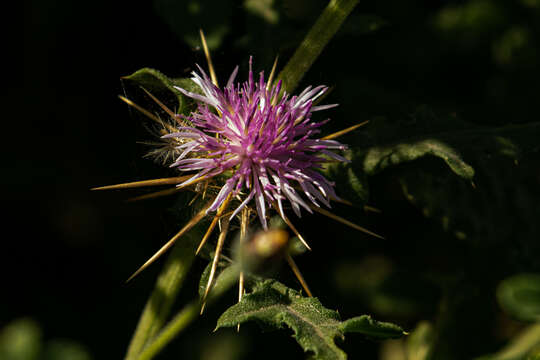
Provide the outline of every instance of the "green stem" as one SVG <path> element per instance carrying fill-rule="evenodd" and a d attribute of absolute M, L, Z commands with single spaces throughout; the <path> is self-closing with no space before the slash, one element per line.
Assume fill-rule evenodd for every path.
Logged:
<path fill-rule="evenodd" d="M 150 344 L 148 344 L 140 354 L 137 360 L 150 360 L 156 355 L 182 331 L 197 318 L 201 309 L 201 305 L 200 301 L 194 301 L 183 308 L 157 335 Z M 236 266 L 230 266 L 222 271 L 216 280 L 214 285 L 209 295 L 207 302 L 210 304 L 223 295 L 238 280 L 239 270 Z"/>
<path fill-rule="evenodd" d="M 183 330 L 198 317 L 201 308 L 200 303 L 197 301 L 189 304 L 176 315 L 171 321 L 148 346 L 144 348 L 137 360 L 148 360 L 153 358 L 157 354 Z"/>
<path fill-rule="evenodd" d="M 173 249 L 162 271 L 158 277 L 155 287 L 143 310 L 138 324 L 127 351 L 126 360 L 132 360 L 137 359 L 142 350 L 145 346 L 155 335 L 162 327 L 170 313 L 174 301 L 195 258 L 195 249 L 197 237 L 190 233 L 185 236 Z"/>
<path fill-rule="evenodd" d="M 357 4 L 359 0 L 331 0 L 305 38 L 289 61 L 280 73 L 277 79 L 283 81 L 283 88 L 289 93 L 293 92 L 304 75 L 312 65 L 329 41 L 335 34 L 347 17 Z"/>

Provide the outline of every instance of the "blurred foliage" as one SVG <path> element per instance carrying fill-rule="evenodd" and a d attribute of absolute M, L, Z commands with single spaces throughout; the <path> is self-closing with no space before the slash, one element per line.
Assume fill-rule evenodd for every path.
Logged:
<path fill-rule="evenodd" d="M 430 358 L 430 350 L 432 345 L 433 339 L 433 326 L 428 322 L 424 321 L 417 324 L 417 326 L 411 334 L 407 340 L 407 360 L 426 360 Z"/>
<path fill-rule="evenodd" d="M 506 279 L 498 285 L 497 296 L 499 303 L 504 310 L 508 313 L 523 321 L 540 321 L 540 274 L 519 274 Z"/>
<path fill-rule="evenodd" d="M 29 318 L 24 318 L 15 320 L 0 330 L 0 358 L 4 360 L 90 360 L 91 358 L 89 354 L 85 348 L 79 344 L 70 340 L 61 339 L 43 340 L 42 331 L 38 324 L 33 320 Z"/>
<path fill-rule="evenodd" d="M 537 360 L 540 356 L 540 323 L 537 323 L 524 329 L 511 340 L 510 343 L 498 352 L 492 355 L 487 355 L 475 359 L 479 360 Z"/>

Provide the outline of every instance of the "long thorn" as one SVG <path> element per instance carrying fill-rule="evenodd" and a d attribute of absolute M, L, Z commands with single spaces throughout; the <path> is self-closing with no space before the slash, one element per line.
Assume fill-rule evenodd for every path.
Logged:
<path fill-rule="evenodd" d="M 194 180 L 181 186 L 177 186 L 177 187 L 147 194 L 131 198 L 126 201 L 131 202 L 143 200 L 159 197 L 166 196 L 172 194 L 173 194 L 190 186 L 200 181 L 208 179 L 204 176 L 202 177 Z"/>
<path fill-rule="evenodd" d="M 178 184 L 188 179 L 194 175 L 187 175 L 185 176 L 175 177 L 155 179 L 124 183 L 118 184 L 99 187 L 92 188 L 89 190 L 105 190 L 122 189 L 142 187 L 150 186 L 154 186 L 174 184 Z"/>
<path fill-rule="evenodd" d="M 274 207 L 282 217 L 282 218 L 289 227 L 295 234 L 306 248 L 311 251 L 312 250 L 311 248 L 305 240 L 285 214 L 280 212 L 278 206 L 277 208 L 277 204 L 274 203 Z"/>
<path fill-rule="evenodd" d="M 367 124 L 370 121 L 368 120 L 361 123 L 357 124 L 345 129 L 339 131 L 321 138 L 321 140 L 328 140 L 336 138 L 346 134 L 350 132 L 355 130 L 360 127 Z"/>
<path fill-rule="evenodd" d="M 145 269 L 155 261 L 162 255 L 171 247 L 172 247 L 177 240 L 199 222 L 205 215 L 208 208 L 211 204 L 210 201 L 206 206 L 189 221 L 185 226 L 164 245 L 132 275 L 128 278 L 126 282 L 128 282 Z"/>
<path fill-rule="evenodd" d="M 211 234 L 221 216 L 226 209 L 231 198 L 231 197 L 232 192 L 225 200 L 222 204 L 218 210 L 211 223 L 208 229 L 195 252 L 196 256 L 198 254 L 204 245 Z"/>
<path fill-rule="evenodd" d="M 344 224 L 355 229 L 373 236 L 381 239 L 385 239 L 385 238 L 360 226 L 352 222 L 334 214 L 324 209 L 313 206 L 310 206 L 313 210 L 319 213 L 328 217 Z"/>
<path fill-rule="evenodd" d="M 145 109 L 136 104 L 132 101 L 124 97 L 119 95 L 118 97 L 128 105 L 133 107 L 146 116 L 159 124 L 163 126 L 165 126 L 164 122 L 158 117 Z"/>
<path fill-rule="evenodd" d="M 293 271 L 295 275 L 299 281 L 309 297 L 313 297 L 313 296 L 307 284 L 298 267 L 291 256 L 287 252 L 286 257 L 286 259 L 289 265 Z"/>
<path fill-rule="evenodd" d="M 249 216 L 249 210 L 246 206 L 242 209 L 241 218 L 240 241 L 240 247 L 242 250 L 242 245 L 246 240 L 247 231 Z M 240 270 L 239 276 L 238 303 L 242 300 L 244 292 L 244 272 Z M 237 324 L 237 332 L 241 331 L 240 330 L 240 324 Z"/>
<path fill-rule="evenodd" d="M 185 123 L 181 121 L 180 117 L 171 110 L 159 100 L 156 97 L 143 87 L 141 87 L 144 92 L 155 102 L 174 120 L 181 126 L 185 126 L 186 124 Z"/>
<path fill-rule="evenodd" d="M 192 198 L 188 204 L 188 208 L 189 207 L 195 202 L 198 197 L 199 195 L 200 197 L 200 192 L 197 192 L 193 198 Z"/>
<path fill-rule="evenodd" d="M 335 202 L 341 203 L 349 206 L 353 206 L 354 204 L 351 202 L 347 200 L 343 199 L 337 199 L 332 197 L 331 200 Z"/>
<path fill-rule="evenodd" d="M 212 287 L 215 274 L 219 260 L 219 259 L 228 230 L 229 226 L 229 221 L 227 218 L 223 220 L 222 229 L 220 234 L 218 240 L 210 273 L 208 281 L 202 301 L 201 310 L 200 314 L 202 314 L 204 310 L 206 302 L 207 297 Z"/>
<path fill-rule="evenodd" d="M 276 56 L 272 67 L 271 72 L 268 78 L 266 89 L 268 91 L 272 85 L 272 83 L 275 73 L 279 56 Z"/>
<path fill-rule="evenodd" d="M 381 213 L 382 213 L 382 210 L 379 209 L 372 206 L 366 205 L 363 206 L 364 211 L 368 212 Z M 335 202 L 341 203 L 349 206 L 353 206 L 355 205 L 351 202 L 347 200 L 343 199 L 337 199 L 332 197 L 331 200 Z"/>
<path fill-rule="evenodd" d="M 218 87 L 218 83 L 216 75 L 214 69 L 210 54 L 205 37 L 204 33 L 202 29 L 199 30 L 203 48 L 208 65 L 211 79 L 212 79 L 213 84 L 217 87 Z"/>
<path fill-rule="evenodd" d="M 176 187 L 146 194 L 130 198 L 125 201 L 128 202 L 133 202 L 151 199 L 166 196 L 171 195 L 180 191 L 184 190 L 184 188 L 180 188 Z"/>
<path fill-rule="evenodd" d="M 365 205 L 364 208 L 365 211 L 368 211 L 376 213 L 382 213 L 382 210 L 379 209 L 368 205 Z"/>

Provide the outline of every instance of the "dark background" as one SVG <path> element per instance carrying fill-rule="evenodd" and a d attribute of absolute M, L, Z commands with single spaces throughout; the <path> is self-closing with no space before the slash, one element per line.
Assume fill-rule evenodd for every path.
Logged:
<path fill-rule="evenodd" d="M 213 60 L 222 83 L 238 63 L 241 67 L 239 78 L 244 80 L 249 54 L 254 56 L 255 69 L 269 69 L 276 53 L 283 65 L 323 8 L 325 1 L 276 1 L 273 7 L 278 20 L 250 9 L 246 2 L 232 1 L 87 2 L 55 1 L 24 2 L 23 74 L 5 94 L 4 146 L 3 204 L 6 211 L 2 249 L 3 292 L 0 320 L 4 325 L 26 317 L 41 330 L 43 348 L 61 338 L 79 344 L 92 359 L 121 359 L 162 262 L 153 266 L 128 285 L 123 281 L 186 220 L 175 216 L 174 198 L 132 204 L 123 201 L 135 193 L 90 193 L 90 187 L 169 175 L 169 170 L 142 158 L 148 148 L 135 142 L 150 139 L 140 117 L 118 99 L 118 95 L 136 91 L 119 78 L 149 66 L 173 77 L 187 77 L 195 63 L 205 64 L 203 53 L 196 45 L 196 32 L 201 26 L 213 41 Z M 370 177 L 370 204 L 384 211 L 380 215 L 337 206 L 337 212 L 387 237 L 385 242 L 352 231 L 320 216 L 305 216 L 296 223 L 315 250 L 297 259 L 315 294 L 327 308 L 338 309 L 343 318 L 369 313 L 412 330 L 419 320 L 432 320 L 447 336 L 439 358 L 465 359 L 494 351 L 522 326 L 502 313 L 496 304 L 495 287 L 503 278 L 514 273 L 538 271 L 538 191 L 540 180 L 538 155 L 524 153 L 517 167 L 512 159 L 476 157 L 464 158 L 477 169 L 476 190 L 453 174 L 440 160 L 424 159 Z M 327 101 L 342 104 L 324 115 L 332 117 L 328 133 L 376 116 L 406 120 L 424 103 L 441 116 L 452 114 L 472 124 L 492 127 L 539 121 L 540 74 L 538 69 L 540 4 L 534 1 L 384 1 L 362 1 L 304 79 L 301 86 L 324 84 L 336 87 Z M 248 324 L 238 336 L 232 329 L 212 333 L 218 315 L 235 301 L 232 293 L 188 330 L 158 358 L 302 358 L 302 351 L 286 332 L 264 334 Z M 441 226 L 441 217 L 406 199 L 399 180 L 421 170 L 438 179 L 448 198 L 466 199 L 458 204 L 465 215 L 449 227 Z M 380 344 L 352 335 L 343 345 L 351 358 L 376 358 Z M 197 260 L 182 299 L 191 299 L 206 260 Z M 380 279 L 389 277 L 383 301 L 374 301 L 370 290 Z M 299 287 L 285 266 L 275 277 L 292 287 Z M 454 235 L 464 221 L 466 240 Z M 440 325 L 454 316 L 459 313 L 453 326 Z M 4 69 L 11 80 L 15 70 Z"/>

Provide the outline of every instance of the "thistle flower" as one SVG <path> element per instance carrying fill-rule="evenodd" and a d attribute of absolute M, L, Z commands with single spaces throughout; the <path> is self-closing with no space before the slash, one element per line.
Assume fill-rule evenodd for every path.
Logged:
<path fill-rule="evenodd" d="M 166 138 L 175 138 L 181 145 L 176 149 L 183 151 L 171 166 L 183 172 L 197 171 L 195 175 L 178 186 L 182 186 L 202 178 L 207 179 L 222 175 L 228 177 L 206 213 L 217 211 L 230 196 L 241 201 L 229 218 L 233 219 L 253 198 L 262 228 L 267 229 L 267 208 L 274 206 L 285 220 L 282 201 L 287 200 L 296 214 L 300 217 L 300 208 L 313 212 L 308 202 L 320 208 L 319 202 L 329 207 L 329 200 L 338 198 L 334 191 L 333 184 L 317 171 L 328 160 L 348 161 L 330 150 L 345 150 L 346 146 L 334 140 L 325 140 L 314 138 L 320 132 L 319 128 L 328 120 L 317 122 L 311 119 L 312 112 L 332 108 L 337 104 L 314 106 L 314 101 L 328 90 L 326 86 L 308 87 L 299 95 L 290 97 L 286 92 L 281 93 L 281 80 L 275 86 L 265 82 L 263 71 L 259 77 L 259 82 L 254 82 L 251 59 L 248 80 L 242 84 L 234 82 L 239 68 L 235 68 L 224 89 L 219 89 L 199 66 L 199 73 L 193 72 L 192 80 L 201 88 L 202 95 L 176 87 L 183 94 L 199 102 L 197 110 L 183 119 L 192 126 L 180 126 L 177 132 L 165 135 Z"/>
<path fill-rule="evenodd" d="M 133 278 L 163 254 L 185 233 L 211 213 L 215 214 L 196 251 L 200 252 L 219 221 L 221 226 L 204 299 L 208 296 L 231 220 L 239 217 L 242 242 L 246 237 L 250 214 L 256 213 L 263 228 L 267 230 L 267 210 L 273 207 L 306 247 L 311 249 L 286 215 L 284 209 L 288 204 L 299 217 L 303 208 L 309 212 L 315 211 L 356 229 L 380 238 L 380 236 L 332 213 L 321 206 L 330 207 L 330 200 L 349 203 L 338 198 L 334 190 L 334 185 L 319 172 L 324 163 L 335 161 L 349 161 L 333 151 L 346 149 L 346 145 L 333 140 L 367 123 L 360 123 L 325 137 L 317 138 L 321 128 L 328 120 L 312 121 L 312 113 L 337 106 L 336 104 L 322 105 L 315 104 L 328 89 L 324 86 L 308 87 L 297 96 L 291 96 L 283 90 L 281 80 L 272 85 L 277 58 L 267 82 L 262 71 L 257 82 L 253 80 L 252 61 L 250 57 L 248 79 L 245 83 L 235 83 L 238 67 L 232 72 L 224 89 L 219 88 L 202 31 L 201 37 L 210 72 L 210 77 L 198 66 L 198 72 L 192 72 L 192 81 L 201 89 L 199 94 L 179 87 L 175 89 L 197 101 L 197 109 L 188 116 L 176 114 L 145 89 L 146 94 L 168 114 L 172 122 L 166 122 L 128 99 L 119 97 L 125 102 L 158 123 L 165 134 L 150 154 L 160 160 L 175 159 L 170 166 L 188 174 L 182 176 L 149 180 L 99 187 L 93 190 L 120 189 L 171 184 L 177 185 L 173 188 L 138 197 L 137 200 L 170 194 L 189 187 L 204 199 L 209 194 L 211 199 L 189 222 L 134 273 L 128 280 Z M 291 255 L 286 255 L 287 261 L 308 295 L 312 294 Z M 239 281 L 239 300 L 243 293 L 244 275 L 241 271 Z M 235 204 L 231 213 L 225 213 L 231 203 Z"/>

